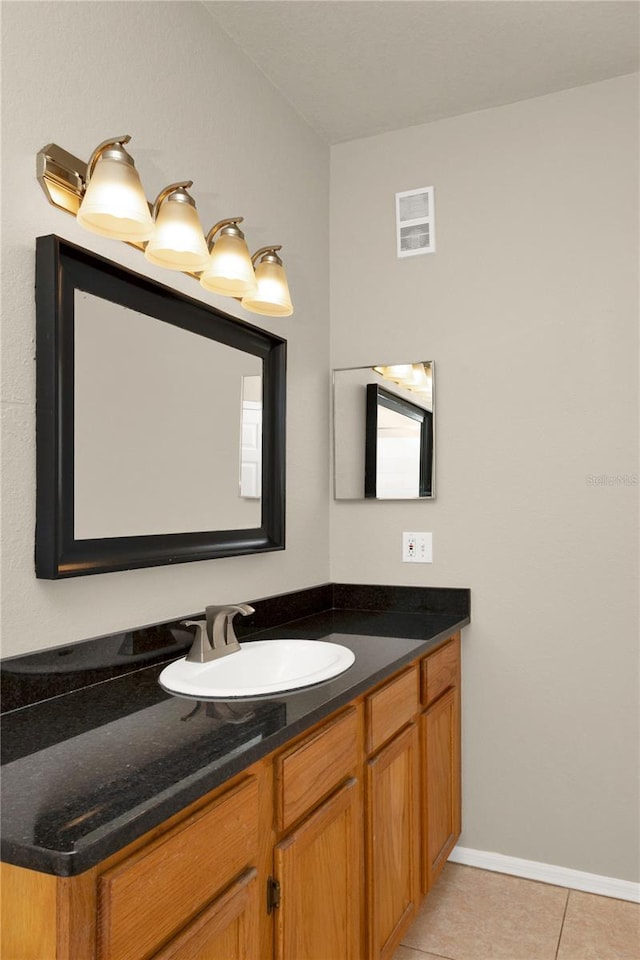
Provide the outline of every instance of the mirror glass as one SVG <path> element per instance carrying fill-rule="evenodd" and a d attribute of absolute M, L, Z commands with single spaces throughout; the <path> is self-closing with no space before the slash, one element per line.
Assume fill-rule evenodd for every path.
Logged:
<path fill-rule="evenodd" d="M 258 477 L 261 447 L 262 361 L 235 348 L 197 336 L 193 333 L 81 291 L 75 290 L 74 387 L 75 508 L 74 529 L 76 539 L 251 528 L 259 526 L 261 510 Z M 255 460 L 243 470 L 254 481 L 251 487 L 240 482 L 241 458 L 255 453 Z M 243 397 L 244 379 L 252 381 L 251 400 Z M 259 419 L 252 424 L 244 422 L 245 405 L 247 418 L 252 414 Z"/>
<path fill-rule="evenodd" d="M 378 364 L 371 366 L 333 370 L 334 499 L 373 499 L 384 500 L 429 499 L 434 498 L 435 457 L 434 434 L 434 363 L 430 361 L 413 361 L 400 364 Z"/>
<path fill-rule="evenodd" d="M 284 549 L 286 344 L 283 339 L 51 235 L 36 240 L 36 576 L 51 579 Z"/>

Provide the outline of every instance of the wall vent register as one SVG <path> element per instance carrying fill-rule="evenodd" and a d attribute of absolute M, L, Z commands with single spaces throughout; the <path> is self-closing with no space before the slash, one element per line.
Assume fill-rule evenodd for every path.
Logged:
<path fill-rule="evenodd" d="M 396 228 L 397 258 L 403 258 L 423 254 L 435 252 L 434 186 L 430 186 L 402 192 L 396 193 Z"/>

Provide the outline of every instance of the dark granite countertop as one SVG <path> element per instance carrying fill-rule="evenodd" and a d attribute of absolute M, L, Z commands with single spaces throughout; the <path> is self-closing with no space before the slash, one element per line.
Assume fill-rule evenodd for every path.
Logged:
<path fill-rule="evenodd" d="M 55 696 L 12 709 L 2 717 L 2 860 L 58 876 L 76 875 L 90 868 L 291 739 L 469 623 L 469 590 L 455 589 L 370 587 L 332 584 L 251 604 L 257 608 L 241 639 L 291 637 L 329 640 L 350 647 L 357 657 L 352 667 L 336 678 L 299 691 L 250 700 L 197 701 L 171 695 L 158 686 L 158 676 L 167 662 L 183 654 L 187 643 L 177 630 L 179 649 L 168 650 L 163 624 L 4 662 L 2 672 L 10 704 L 32 700 L 53 675 Z M 104 653 L 112 648 L 130 651 L 127 671 Z M 65 673 L 59 661 L 79 664 Z M 155 649 L 146 636 L 156 637 Z"/>

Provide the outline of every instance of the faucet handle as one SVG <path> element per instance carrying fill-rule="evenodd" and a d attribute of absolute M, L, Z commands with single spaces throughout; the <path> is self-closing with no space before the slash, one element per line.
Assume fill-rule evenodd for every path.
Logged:
<path fill-rule="evenodd" d="M 210 649 L 210 644 L 207 639 L 205 631 L 206 625 L 204 621 L 186 620 L 180 622 L 180 625 L 188 628 L 195 627 L 194 639 L 186 659 L 191 662 L 206 662 L 208 653 Z"/>
<path fill-rule="evenodd" d="M 239 649 L 237 637 L 233 628 L 232 620 L 236 613 L 248 615 L 254 612 L 254 608 L 247 604 L 228 604 L 224 605 L 208 605 L 205 610 L 208 638 L 213 649 L 228 652 Z"/>

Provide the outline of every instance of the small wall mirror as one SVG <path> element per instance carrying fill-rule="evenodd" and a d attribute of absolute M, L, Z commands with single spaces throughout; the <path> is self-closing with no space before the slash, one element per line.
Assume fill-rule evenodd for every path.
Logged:
<path fill-rule="evenodd" d="M 385 500 L 430 499 L 434 497 L 435 456 L 434 433 L 434 363 L 430 361 L 414 361 L 400 364 L 377 364 L 373 366 L 333 370 L 334 499 L 368 499 Z"/>
<path fill-rule="evenodd" d="M 285 341 L 53 236 L 37 240 L 36 284 L 37 316 L 37 484 L 36 575 L 47 579 L 284 549 L 285 441 Z"/>

